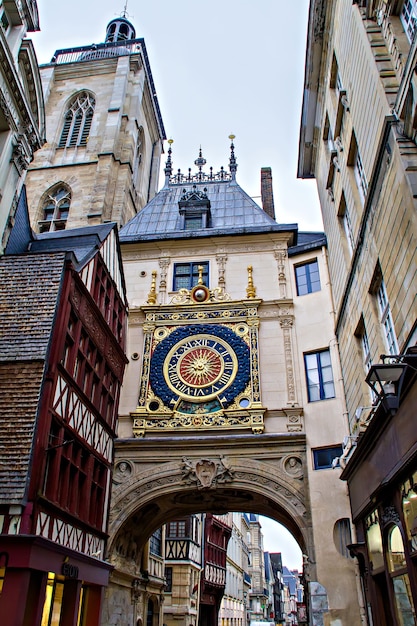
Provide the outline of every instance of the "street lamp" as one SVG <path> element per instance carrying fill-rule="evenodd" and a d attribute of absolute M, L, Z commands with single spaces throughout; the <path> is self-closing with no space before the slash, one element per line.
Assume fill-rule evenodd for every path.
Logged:
<path fill-rule="evenodd" d="M 369 370 L 365 380 L 381 402 L 386 410 L 393 415 L 397 412 L 400 402 L 401 392 L 406 373 L 408 368 L 415 369 L 415 368 L 402 360 L 405 355 L 381 355 L 382 363 L 372 365 Z M 387 358 L 395 362 L 384 363 Z"/>

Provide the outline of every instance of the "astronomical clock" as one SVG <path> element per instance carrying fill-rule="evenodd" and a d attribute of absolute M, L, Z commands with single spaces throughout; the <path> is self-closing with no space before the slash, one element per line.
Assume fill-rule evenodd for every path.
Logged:
<path fill-rule="evenodd" d="M 144 354 L 138 406 L 132 415 L 134 436 L 141 437 L 147 434 L 173 430 L 201 431 L 206 430 L 250 429 L 256 433 L 263 432 L 264 426 L 263 418 L 265 409 L 261 406 L 258 361 L 258 308 L 260 301 L 256 299 L 249 267 L 248 298 L 241 301 L 231 301 L 229 296 L 220 289 L 210 290 L 203 284 L 200 276 L 199 283 L 191 290 L 181 289 L 169 305 L 156 305 L 155 274 L 147 305 L 143 309 L 145 315 L 144 334 Z"/>

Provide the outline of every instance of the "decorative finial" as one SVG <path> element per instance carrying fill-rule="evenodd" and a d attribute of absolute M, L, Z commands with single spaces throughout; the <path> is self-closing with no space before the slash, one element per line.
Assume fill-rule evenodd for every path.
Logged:
<path fill-rule="evenodd" d="M 233 140 L 235 139 L 235 135 L 230 133 L 229 138 L 231 140 L 231 144 L 230 148 L 231 152 L 229 163 L 229 167 L 231 174 L 232 180 L 235 180 L 236 176 L 237 166 L 237 164 L 234 152 L 234 147 Z"/>
<path fill-rule="evenodd" d="M 248 275 L 248 285 L 246 290 L 248 299 L 254 299 L 256 296 L 256 289 L 254 286 L 252 274 L 253 270 L 253 266 L 249 266 L 247 267 Z"/>
<path fill-rule="evenodd" d="M 151 305 L 155 305 L 157 303 L 156 282 L 157 271 L 155 270 L 153 271 L 152 272 L 152 278 L 151 287 L 150 291 L 148 295 L 147 304 Z"/>
<path fill-rule="evenodd" d="M 200 146 L 198 158 L 194 161 L 195 164 L 199 169 L 200 174 L 202 170 L 202 167 L 206 164 L 206 160 L 203 158 L 202 154 L 202 150 L 201 146 Z"/>
<path fill-rule="evenodd" d="M 203 270 L 204 269 L 202 265 L 199 265 L 198 268 L 198 285 L 204 285 L 202 276 Z"/>
<path fill-rule="evenodd" d="M 166 188 L 169 184 L 170 178 L 172 174 L 172 158 L 171 160 L 172 149 L 171 147 L 173 143 L 174 142 L 172 138 L 168 140 L 169 147 L 168 151 L 168 155 L 165 168 L 164 170 L 165 176 L 165 186 Z"/>
<path fill-rule="evenodd" d="M 124 18 L 126 18 L 127 14 L 127 8 L 128 0 L 126 0 L 123 11 L 122 10 L 122 15 L 120 15 Z"/>

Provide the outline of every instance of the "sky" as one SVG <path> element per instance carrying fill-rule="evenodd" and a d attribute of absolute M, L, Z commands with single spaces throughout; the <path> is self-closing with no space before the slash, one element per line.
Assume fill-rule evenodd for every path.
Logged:
<path fill-rule="evenodd" d="M 172 154 L 174 170 L 193 168 L 200 146 L 207 162 L 206 172 L 211 165 L 216 173 L 221 166 L 228 167 L 230 152 L 229 134 L 235 134 L 235 152 L 238 164 L 237 180 L 246 192 L 260 204 L 260 171 L 262 167 L 272 167 L 276 220 L 281 223 L 298 223 L 300 230 L 323 230 L 315 181 L 296 179 L 309 0 L 286 2 L 282 0 L 147 0 L 127 0 L 127 17 L 136 28 L 136 37 L 144 37 L 167 137 L 173 139 Z M 28 34 L 34 42 L 39 63 L 48 63 L 56 50 L 103 42 L 108 21 L 122 14 L 126 0 L 71 0 L 70 10 L 63 10 L 63 3 L 52 0 L 38 0 L 41 32 Z M 165 141 L 165 153 L 161 159 L 164 168 L 168 145 Z"/>
<path fill-rule="evenodd" d="M 284 526 L 269 518 L 260 515 L 261 528 L 264 537 L 263 544 L 263 550 L 272 553 L 281 551 L 283 564 L 287 566 L 290 570 L 296 569 L 301 573 L 303 568 L 302 563 L 302 553 L 298 544 L 292 535 Z"/>
<path fill-rule="evenodd" d="M 304 72 L 307 24 L 309 0 L 290 2 L 273 0 L 127 0 L 127 17 L 136 28 L 136 37 L 144 38 L 167 137 L 173 139 L 172 154 L 174 170 L 193 168 L 200 147 L 207 162 L 206 172 L 211 165 L 216 173 L 221 166 L 228 167 L 230 152 L 229 134 L 234 134 L 235 154 L 238 162 L 237 181 L 246 192 L 260 204 L 260 171 L 262 167 L 272 167 L 276 220 L 281 223 L 298 223 L 300 230 L 323 230 L 315 181 L 296 179 Z M 107 22 L 122 14 L 126 0 L 73 0 L 68 4 L 51 0 L 37 0 L 41 29 L 39 33 L 30 33 L 40 64 L 48 63 L 56 50 L 104 42 Z M 263 517 L 264 549 L 273 552 L 282 551 L 284 564 L 291 568 L 301 569 L 301 553 L 295 541 L 284 528 L 271 520 Z M 166 151 L 161 162 L 165 167 Z"/>

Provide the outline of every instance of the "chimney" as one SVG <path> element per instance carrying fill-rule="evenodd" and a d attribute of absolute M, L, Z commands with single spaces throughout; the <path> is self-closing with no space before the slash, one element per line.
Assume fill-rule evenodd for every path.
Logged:
<path fill-rule="evenodd" d="M 270 167 L 262 167 L 261 170 L 261 193 L 262 205 L 263 209 L 271 218 L 275 220 L 275 214 L 273 194 L 272 181 L 272 172 Z"/>

